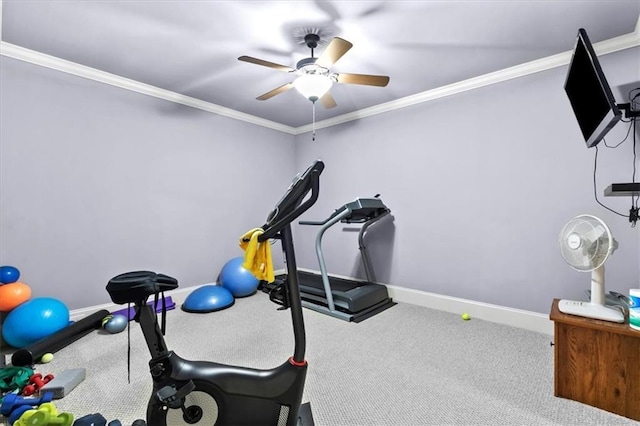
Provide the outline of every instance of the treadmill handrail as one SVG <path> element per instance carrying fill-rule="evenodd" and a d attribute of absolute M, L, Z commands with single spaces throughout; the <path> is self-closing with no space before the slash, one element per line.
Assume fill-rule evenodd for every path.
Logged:
<path fill-rule="evenodd" d="M 298 223 L 301 225 L 323 225 L 327 223 L 331 218 L 327 218 L 326 220 L 322 221 L 299 221 Z"/>
<path fill-rule="evenodd" d="M 338 215 L 341 215 L 341 217 L 344 217 L 343 213 L 346 209 L 350 213 L 353 211 L 346 205 L 344 205 L 339 208 L 335 210 L 334 211 L 328 218 L 323 221 L 299 221 L 299 224 L 304 225 L 324 225 Z"/>

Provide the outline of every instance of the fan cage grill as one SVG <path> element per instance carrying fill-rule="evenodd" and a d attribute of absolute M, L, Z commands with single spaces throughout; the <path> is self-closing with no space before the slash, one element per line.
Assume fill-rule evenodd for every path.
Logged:
<path fill-rule="evenodd" d="M 576 270 L 585 272 L 594 270 L 602 266 L 605 262 L 610 254 L 613 243 L 613 238 L 609 229 L 605 223 L 600 219 L 594 216 L 588 215 L 580 215 L 570 220 L 563 228 L 559 237 L 559 242 L 562 256 L 569 265 Z"/>

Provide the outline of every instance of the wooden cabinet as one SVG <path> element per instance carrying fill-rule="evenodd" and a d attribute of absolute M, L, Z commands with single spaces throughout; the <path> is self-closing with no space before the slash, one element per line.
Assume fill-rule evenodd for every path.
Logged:
<path fill-rule="evenodd" d="M 640 331 L 632 329 L 627 325 L 564 314 L 558 310 L 558 299 L 554 299 L 549 317 L 554 323 L 555 336 L 554 389 L 555 396 L 574 400 L 640 421 Z"/>

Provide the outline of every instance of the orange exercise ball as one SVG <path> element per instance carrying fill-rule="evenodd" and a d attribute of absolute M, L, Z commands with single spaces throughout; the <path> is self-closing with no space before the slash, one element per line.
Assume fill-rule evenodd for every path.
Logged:
<path fill-rule="evenodd" d="M 27 284 L 20 282 L 8 283 L 0 286 L 0 312 L 9 312 L 19 305 L 29 300 L 31 296 L 31 289 Z"/>

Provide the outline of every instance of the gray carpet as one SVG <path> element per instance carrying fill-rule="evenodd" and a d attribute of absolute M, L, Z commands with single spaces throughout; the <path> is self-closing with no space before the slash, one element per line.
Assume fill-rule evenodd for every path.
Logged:
<path fill-rule="evenodd" d="M 359 324 L 348 323 L 305 309 L 308 342 L 307 355 L 309 366 L 304 401 L 310 401 L 316 425 L 622 425 L 639 423 L 583 404 L 553 396 L 553 350 L 550 336 L 475 319 L 464 321 L 457 315 L 406 304 L 400 304 Z M 291 355 L 293 348 L 289 312 L 277 310 L 263 293 L 237 300 L 235 306 L 221 312 L 206 314 L 189 314 L 177 309 L 167 314 L 167 340 L 169 347 L 186 359 L 208 360 L 258 368 L 273 367 L 283 362 Z M 69 368 L 86 367 L 88 378 L 66 397 L 55 402 L 59 410 L 73 413 L 76 417 L 99 412 L 108 420 L 119 419 L 125 425 L 145 416 L 145 407 L 150 394 L 151 382 L 147 366 L 149 354 L 138 324 L 131 323 L 131 384 L 127 383 L 127 332 L 113 335 L 98 330 L 58 352 L 51 363 L 37 366 L 37 372 L 54 374 Z"/>

